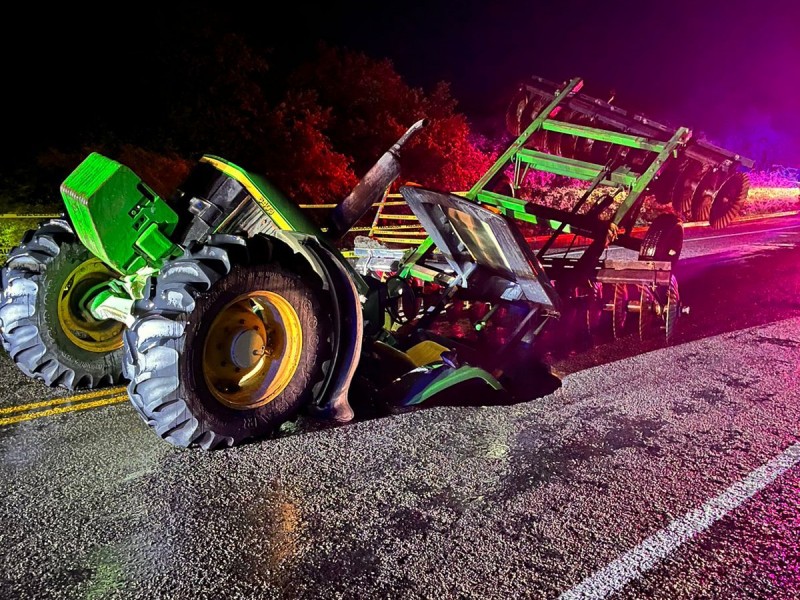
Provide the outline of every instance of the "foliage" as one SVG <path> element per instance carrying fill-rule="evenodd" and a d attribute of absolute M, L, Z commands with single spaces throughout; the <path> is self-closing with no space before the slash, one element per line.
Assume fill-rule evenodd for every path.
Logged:
<path fill-rule="evenodd" d="M 357 181 L 351 166 L 352 158 L 334 150 L 331 140 L 325 133 L 329 126 L 332 110 L 323 108 L 318 103 L 316 94 L 312 91 L 290 90 L 283 101 L 267 115 L 266 142 L 258 160 L 253 161 L 255 168 L 268 174 L 275 184 L 291 197 L 303 202 L 337 202 L 344 198 Z"/>
<path fill-rule="evenodd" d="M 40 219 L 30 218 L 32 219 L 4 219 L 0 220 L 0 256 L 4 255 L 7 251 L 19 244 L 25 232 L 29 230 L 35 229 L 39 226 Z"/>
<path fill-rule="evenodd" d="M 326 132 L 335 143 L 337 149 L 352 159 L 354 168 L 363 172 L 416 120 L 422 117 L 420 111 L 421 91 L 410 88 L 395 71 L 390 61 L 373 59 L 362 53 L 321 45 L 314 60 L 300 66 L 289 78 L 289 89 L 295 91 L 315 91 L 319 107 L 330 112 L 330 119 L 326 126 Z"/>
<path fill-rule="evenodd" d="M 290 79 L 290 89 L 315 93 L 318 105 L 329 117 L 324 129 L 336 150 L 350 158 L 353 171 L 361 176 L 417 119 L 428 118 L 430 123 L 404 153 L 404 180 L 432 187 L 456 190 L 466 189 L 476 181 L 489 165 L 491 158 L 476 145 L 465 116 L 456 111 L 456 104 L 446 83 L 439 83 L 430 94 L 406 84 L 388 60 L 376 60 L 362 53 L 320 46 L 318 59 L 299 68 Z"/>
<path fill-rule="evenodd" d="M 111 152 L 109 156 L 130 168 L 162 198 L 169 198 L 176 188 L 187 176 L 192 166 L 191 162 L 174 154 L 163 154 L 128 144 L 124 144 L 115 152 Z"/>
<path fill-rule="evenodd" d="M 756 187 L 791 188 L 795 188 L 800 187 L 800 169 L 783 167 L 773 168 L 774 169 L 751 171 L 749 175 L 751 186 Z"/>
<path fill-rule="evenodd" d="M 166 56 L 160 71 L 169 78 L 167 105 L 171 109 L 164 114 L 160 123 L 159 142 L 187 155 L 194 156 L 205 153 L 219 154 L 236 162 L 247 162 L 262 149 L 266 123 L 263 116 L 269 112 L 264 81 L 270 67 L 263 54 L 255 50 L 242 35 L 231 33 L 221 35 L 209 29 L 201 29 L 188 37 L 177 53 Z"/>
<path fill-rule="evenodd" d="M 292 71 L 267 61 L 273 57 L 240 34 L 219 34 L 206 26 L 189 30 L 177 47 L 156 23 L 151 35 L 152 43 L 139 50 L 140 78 L 136 85 L 149 93 L 119 95 L 118 104 L 98 106 L 98 118 L 84 121 L 69 142 L 42 149 L 24 172 L 0 178 L 0 198 L 7 211 L 25 213 L 63 211 L 58 185 L 90 152 L 100 152 L 130 167 L 162 197 L 169 197 L 201 153 L 217 154 L 266 176 L 298 203 L 339 203 L 358 180 L 413 122 L 425 117 L 430 123 L 404 150 L 404 171 L 397 185 L 410 181 L 443 190 L 467 190 L 485 171 L 497 151 L 489 141 L 474 135 L 445 82 L 426 92 L 408 85 L 388 60 L 372 58 L 362 53 L 320 45 L 314 57 Z M 129 82 L 123 77 L 108 89 L 122 91 Z"/>

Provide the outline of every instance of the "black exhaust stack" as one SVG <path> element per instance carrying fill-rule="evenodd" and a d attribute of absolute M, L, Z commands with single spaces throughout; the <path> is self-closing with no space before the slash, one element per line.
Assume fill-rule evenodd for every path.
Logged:
<path fill-rule="evenodd" d="M 335 208 L 331 215 L 328 234 L 333 241 L 342 238 L 351 228 L 370 208 L 373 204 L 381 200 L 387 188 L 400 174 L 400 157 L 403 146 L 420 130 L 429 123 L 426 118 L 413 124 L 403 135 L 377 162 L 364 176 L 345 199 Z"/>

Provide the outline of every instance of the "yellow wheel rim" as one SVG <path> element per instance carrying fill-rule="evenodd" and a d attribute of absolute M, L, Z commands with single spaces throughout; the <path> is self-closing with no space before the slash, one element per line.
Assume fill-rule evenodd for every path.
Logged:
<path fill-rule="evenodd" d="M 117 274 L 110 269 L 101 261 L 94 257 L 77 266 L 64 281 L 59 292 L 58 313 L 59 324 L 70 341 L 84 350 L 100 353 L 106 353 L 120 348 L 123 344 L 122 334 L 124 329 L 124 324 L 112 319 L 96 320 L 81 303 L 82 298 L 93 288 L 104 283 L 117 278 Z"/>
<path fill-rule="evenodd" d="M 212 321 L 203 349 L 203 369 L 205 382 L 215 398 L 228 407 L 240 410 L 256 408 L 267 404 L 281 394 L 293 378 L 299 365 L 302 349 L 302 326 L 295 310 L 285 298 L 275 292 L 256 291 L 239 296 L 224 307 Z"/>

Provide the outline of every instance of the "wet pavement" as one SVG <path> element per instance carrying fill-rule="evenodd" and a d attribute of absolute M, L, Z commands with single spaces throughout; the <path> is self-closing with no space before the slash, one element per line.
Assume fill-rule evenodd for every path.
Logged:
<path fill-rule="evenodd" d="M 679 268 L 682 295 L 693 312 L 680 322 L 676 339 L 669 345 L 622 340 L 560 358 L 552 366 L 565 375 L 561 389 L 541 399 L 516 405 L 432 407 L 320 431 L 300 432 L 224 451 L 176 450 L 154 437 L 127 403 L 16 423 L 0 428 L 0 474 L 4 490 L 0 508 L 0 598 L 593 598 L 800 598 L 800 316 L 800 220 L 788 219 L 776 224 L 736 228 L 742 237 L 705 230 L 687 244 Z M 43 399 L 55 394 L 17 374 L 4 355 L 0 359 L 0 408 Z"/>

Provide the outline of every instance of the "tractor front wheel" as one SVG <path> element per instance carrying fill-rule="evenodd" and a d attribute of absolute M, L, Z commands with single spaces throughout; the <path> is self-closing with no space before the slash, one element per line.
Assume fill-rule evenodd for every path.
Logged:
<path fill-rule="evenodd" d="M 68 389 L 99 388 L 119 382 L 122 376 L 122 340 L 123 324 L 113 320 L 95 320 L 87 310 L 85 301 L 92 289 L 116 278 L 117 274 L 91 255 L 76 237 L 68 222 L 54 219 L 26 235 L 21 245 L 11 251 L 2 272 L 2 299 L 0 303 L 0 340 L 15 364 L 29 377 L 42 380 L 49 386 L 59 385 Z"/>
<path fill-rule="evenodd" d="M 237 445 L 245 440 L 266 437 L 311 402 L 317 387 L 323 380 L 329 357 L 330 311 L 318 276 L 290 256 L 264 263 L 250 261 L 234 248 L 209 244 L 166 264 L 158 275 L 151 300 L 152 308 L 139 316 L 125 335 L 126 363 L 131 401 L 143 419 L 165 440 L 179 447 L 200 446 L 206 449 Z"/>

